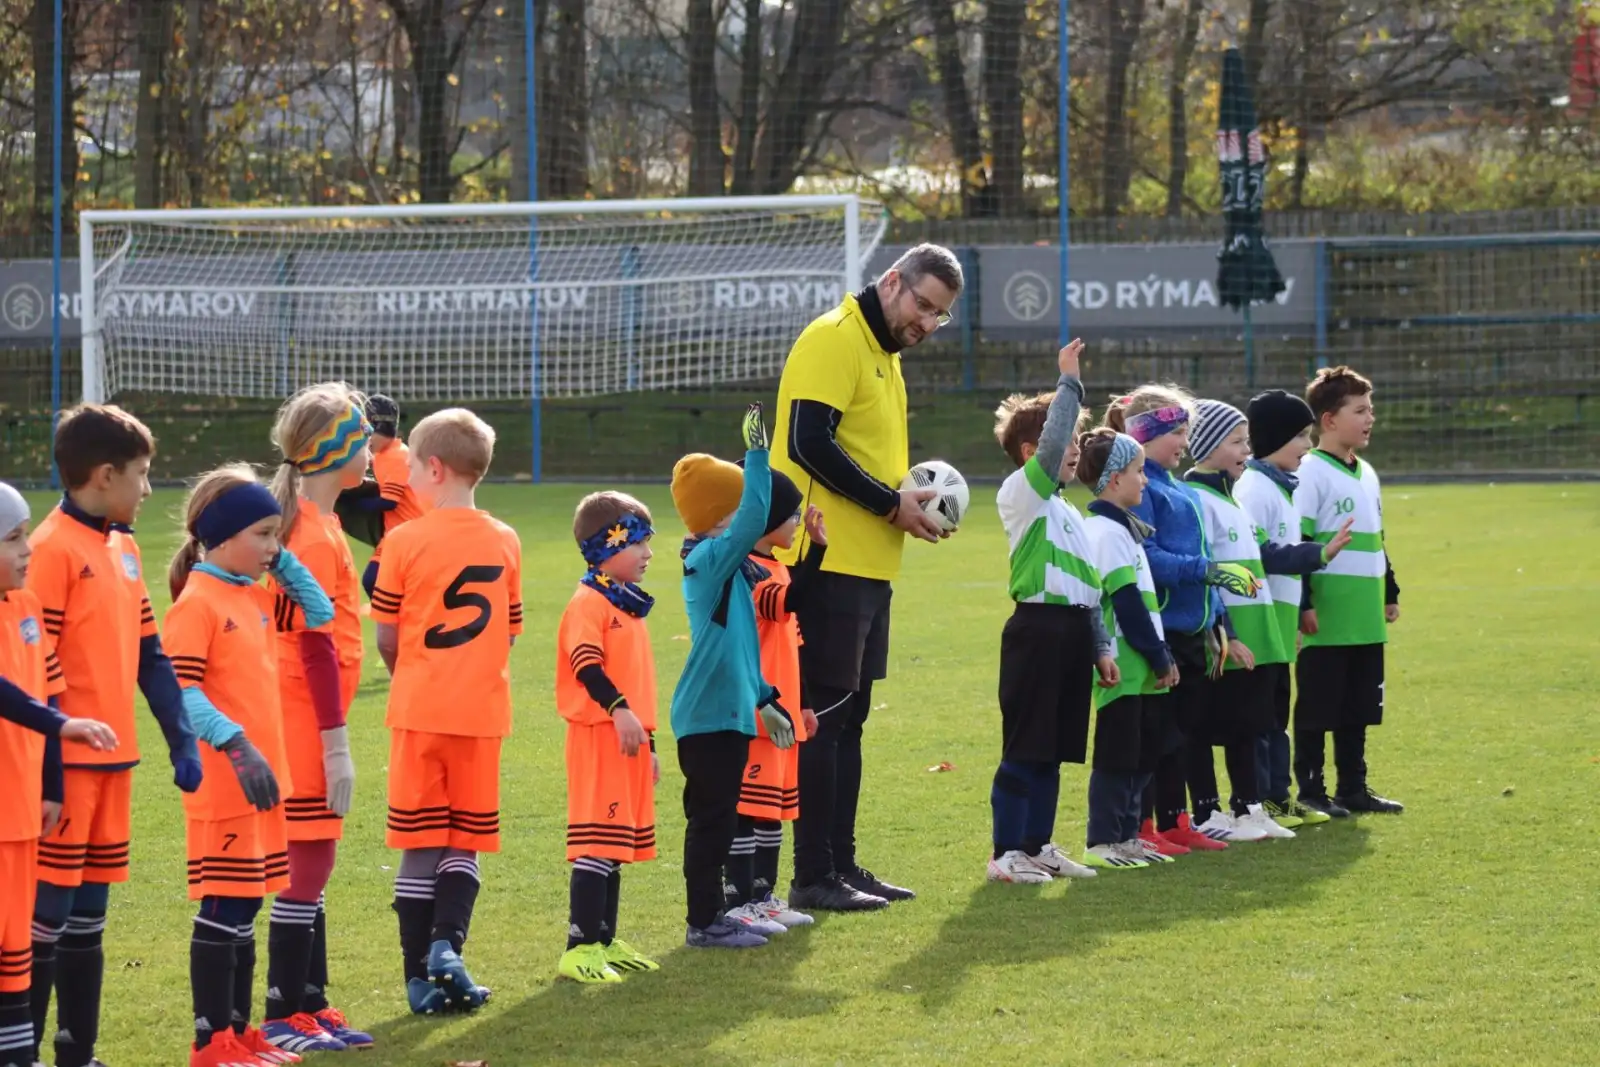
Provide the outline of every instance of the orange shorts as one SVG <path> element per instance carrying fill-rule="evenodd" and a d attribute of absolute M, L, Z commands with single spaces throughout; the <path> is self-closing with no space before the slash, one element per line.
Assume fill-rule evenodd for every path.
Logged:
<path fill-rule="evenodd" d="M 342 838 L 343 819 L 328 808 L 321 738 L 314 710 L 308 699 L 302 700 L 297 693 L 292 698 L 286 685 L 282 703 L 285 748 L 294 792 L 284 799 L 289 841 L 338 840 Z"/>
<path fill-rule="evenodd" d="M 32 925 L 36 891 L 37 840 L 0 842 L 0 993 L 24 993 L 30 989 L 32 961 Z"/>
<path fill-rule="evenodd" d="M 110 884 L 126 882 L 129 877 L 129 848 L 133 770 L 109 771 L 69 766 L 64 773 L 64 799 L 61 822 L 49 836 L 38 843 L 38 879 L 60 887 L 71 888 L 85 883 Z"/>
<path fill-rule="evenodd" d="M 646 746 L 630 759 L 620 753 L 614 725 L 606 723 L 592 726 L 568 724 L 565 746 L 567 777 L 567 859 L 571 861 L 583 857 L 603 858 L 626 863 L 642 862 L 656 858 L 654 789 L 651 753 Z"/>
<path fill-rule="evenodd" d="M 225 820 L 205 821 L 192 819 L 187 822 L 188 896 L 192 901 L 208 896 L 259 898 L 279 892 L 289 885 L 287 824 L 283 805 L 279 804 L 267 812 L 254 812 Z"/>
<path fill-rule="evenodd" d="M 765 736 L 751 737 L 746 768 L 742 781 L 738 809 L 739 814 L 765 821 L 794 821 L 799 815 L 798 760 L 799 744 L 780 750 Z"/>
<path fill-rule="evenodd" d="M 452 735 L 393 728 L 388 773 L 388 812 L 386 842 L 390 848 L 409 849 L 447 847 L 480 852 L 499 851 L 499 806 L 501 738 Z"/>

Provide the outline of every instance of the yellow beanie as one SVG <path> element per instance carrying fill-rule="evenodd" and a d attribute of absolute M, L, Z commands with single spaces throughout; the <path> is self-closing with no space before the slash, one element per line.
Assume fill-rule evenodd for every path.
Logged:
<path fill-rule="evenodd" d="M 671 492 L 676 510 L 691 534 L 704 534 L 737 510 L 743 490 L 744 471 L 734 464 L 704 453 L 693 453 L 681 457 L 674 466 L 671 484 Z"/>

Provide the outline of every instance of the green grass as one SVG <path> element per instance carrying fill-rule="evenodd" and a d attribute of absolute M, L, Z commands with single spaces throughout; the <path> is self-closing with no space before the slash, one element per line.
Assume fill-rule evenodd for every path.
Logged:
<path fill-rule="evenodd" d="M 729 955 L 682 950 L 680 775 L 665 736 L 659 813 L 662 859 L 625 873 L 622 931 L 665 968 L 616 988 L 586 989 L 552 981 L 565 930 L 563 727 L 552 706 L 553 630 L 580 565 L 567 530 L 578 487 L 491 487 L 481 501 L 521 531 L 528 629 L 514 653 L 517 723 L 504 760 L 504 852 L 488 859 L 468 960 L 496 998 L 476 1017 L 415 1021 L 405 1014 L 390 893 L 395 857 L 382 846 L 385 680 L 374 653 L 351 720 L 359 772 L 357 800 L 329 894 L 336 1001 L 381 1039 L 364 1067 L 486 1059 L 495 1064 L 984 1064 L 1005 1056 L 1036 1063 L 1484 1065 L 1587 1063 L 1598 1038 L 1595 786 L 1600 778 L 1593 727 L 1600 486 L 1521 486 L 1390 487 L 1386 513 L 1406 610 L 1391 643 L 1386 723 L 1369 745 L 1374 784 L 1408 803 L 1407 815 L 1331 824 L 1282 841 L 1042 889 L 985 885 L 989 780 L 997 753 L 996 655 L 1005 614 L 1005 544 L 984 491 L 969 527 L 945 545 L 911 547 L 897 591 L 892 665 L 869 727 L 861 833 L 865 863 L 922 894 L 884 915 L 830 918 L 758 952 Z M 138 771 L 132 884 L 113 890 L 101 1058 L 123 1067 L 172 1067 L 188 1040 L 187 944 L 193 907 L 185 898 L 181 805 L 159 758 Z M 664 704 L 688 646 L 670 545 L 648 583 L 661 601 L 651 618 Z M 175 493 L 147 504 L 140 534 L 153 574 L 171 554 Z M 1067 768 L 1057 840 L 1076 852 L 1082 844 L 1085 770 Z M 666 529 L 677 529 L 664 493 L 646 493 Z M 140 724 L 148 751 L 161 751 L 149 718 Z"/>

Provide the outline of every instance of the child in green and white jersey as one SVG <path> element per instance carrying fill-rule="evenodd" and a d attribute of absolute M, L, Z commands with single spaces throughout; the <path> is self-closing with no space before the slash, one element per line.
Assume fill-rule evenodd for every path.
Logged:
<path fill-rule="evenodd" d="M 1319 442 L 1301 466 L 1295 497 L 1305 539 L 1327 544 L 1350 519 L 1350 545 L 1339 557 L 1307 581 L 1300 626 L 1304 639 L 1296 670 L 1295 765 L 1302 803 L 1328 811 L 1399 813 L 1404 806 L 1376 794 L 1368 785 L 1365 753 L 1367 728 L 1382 723 L 1384 703 L 1384 651 L 1388 625 L 1399 619 L 1398 586 L 1385 548 L 1380 487 L 1376 472 L 1356 454 L 1368 444 L 1375 420 L 1371 382 L 1346 366 L 1321 369 L 1306 390 L 1306 399 L 1318 423 Z M 1330 801 L 1324 780 L 1324 733 L 1333 733 L 1338 787 Z"/>

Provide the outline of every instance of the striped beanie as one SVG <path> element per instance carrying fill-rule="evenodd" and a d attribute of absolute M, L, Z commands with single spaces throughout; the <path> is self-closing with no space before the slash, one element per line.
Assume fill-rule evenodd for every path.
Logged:
<path fill-rule="evenodd" d="M 1195 463 L 1202 463 L 1227 437 L 1238 426 L 1246 422 L 1245 416 L 1237 408 L 1217 400 L 1201 399 L 1195 403 L 1195 417 L 1192 423 L 1188 449 Z"/>

